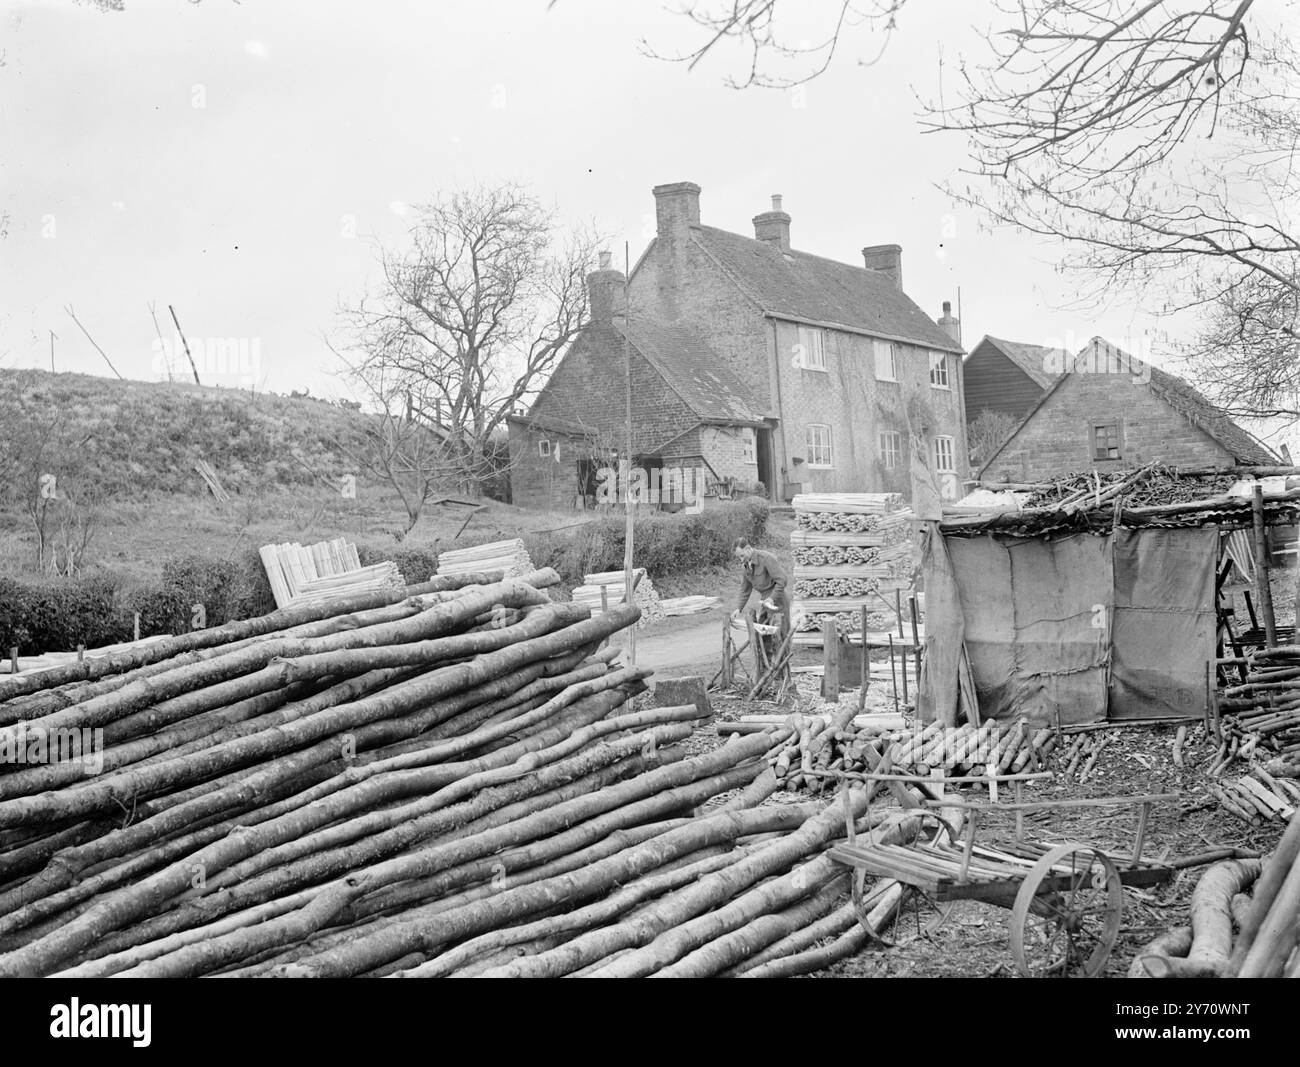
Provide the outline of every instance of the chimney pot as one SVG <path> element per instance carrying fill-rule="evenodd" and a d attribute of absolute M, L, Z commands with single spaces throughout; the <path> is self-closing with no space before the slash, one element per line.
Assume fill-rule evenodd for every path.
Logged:
<path fill-rule="evenodd" d="M 601 251 L 599 254 L 599 269 L 603 271 L 611 269 L 612 255 L 610 251 Z M 947 310 L 948 305 L 945 303 L 945 310 Z"/>
<path fill-rule="evenodd" d="M 961 325 L 959 319 L 951 315 L 951 301 L 944 301 L 942 305 L 943 313 L 937 322 L 941 329 L 956 343 L 961 344 Z"/>
<path fill-rule="evenodd" d="M 752 220 L 755 232 L 755 239 L 772 245 L 782 252 L 788 252 L 790 248 L 790 216 L 782 210 L 782 197 L 779 193 L 771 196 L 772 210 L 755 216 Z"/>
<path fill-rule="evenodd" d="M 611 253 L 605 252 L 600 254 L 601 269 L 587 274 L 587 285 L 590 320 L 594 323 L 609 325 L 615 314 L 622 312 L 624 308 L 625 277 L 622 272 L 607 268 Z"/>

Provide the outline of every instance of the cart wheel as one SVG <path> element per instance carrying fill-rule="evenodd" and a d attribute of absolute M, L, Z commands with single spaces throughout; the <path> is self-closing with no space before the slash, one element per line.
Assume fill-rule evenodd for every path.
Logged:
<path fill-rule="evenodd" d="M 1076 977 L 1095 977 L 1103 970 L 1118 936 L 1123 904 L 1121 879 L 1111 859 L 1100 851 L 1086 845 L 1070 843 L 1052 849 L 1028 872 L 1013 904 L 1009 947 L 1023 977 L 1071 976 Z M 1045 880 L 1053 888 L 1043 890 Z"/>

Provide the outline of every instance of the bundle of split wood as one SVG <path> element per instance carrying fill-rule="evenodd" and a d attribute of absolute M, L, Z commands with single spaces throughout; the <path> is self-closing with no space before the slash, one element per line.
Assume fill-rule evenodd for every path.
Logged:
<path fill-rule="evenodd" d="M 700 595 L 690 595 L 685 597 L 661 599 L 660 607 L 665 617 L 700 613 L 708 610 L 720 602 L 720 598 Z"/>
<path fill-rule="evenodd" d="M 1300 950 L 1296 934 L 1300 933 L 1300 814 L 1294 814 L 1274 853 L 1262 859 L 1234 859 L 1214 865 L 1202 876 L 1192 893 L 1190 925 L 1172 929 L 1138 952 L 1128 977 L 1226 977 L 1253 978 L 1300 977 Z"/>
<path fill-rule="evenodd" d="M 839 952 L 854 949 L 854 914 L 842 904 L 846 875 L 822 853 L 846 830 L 843 804 L 758 806 L 777 786 L 765 757 L 790 737 L 779 728 L 691 757 L 682 746 L 700 712 L 694 705 L 633 712 L 626 707 L 648 671 L 611 668 L 606 638 L 637 619 L 634 605 L 595 618 L 581 605 L 551 603 L 545 592 L 559 577 L 546 570 L 489 585 L 448 578 L 396 603 L 383 591 L 343 601 L 315 602 L 0 683 L 0 869 L 0 975 L 122 976 L 472 974 L 628 974 L 797 973 L 825 962 L 804 932 L 832 923 Z M 85 738 L 74 759 L 21 763 L 37 738 Z M 867 799 L 850 795 L 849 814 L 867 829 Z"/>
<path fill-rule="evenodd" d="M 1247 823 L 1256 826 L 1269 821 L 1286 822 L 1294 816 L 1300 797 L 1300 786 L 1285 777 L 1275 777 L 1261 765 L 1251 766 L 1249 773 L 1236 779 L 1210 784 L 1209 790 L 1223 808 Z"/>
<path fill-rule="evenodd" d="M 588 606 L 594 615 L 601 614 L 603 601 L 611 609 L 624 603 L 626 596 L 626 577 L 623 571 L 587 573 L 584 578 L 585 584 L 574 589 L 572 593 L 573 602 Z M 643 626 L 664 616 L 660 597 L 644 568 L 635 568 L 633 572 L 633 603 L 642 611 L 638 626 Z"/>
<path fill-rule="evenodd" d="M 952 729 L 935 722 L 896 741 L 887 750 L 893 766 L 917 774 L 927 774 L 935 768 L 943 768 L 945 777 L 983 777 L 991 772 L 1000 775 L 1014 774 L 1041 769 L 1058 744 L 1058 735 L 1051 728 L 1034 728 L 1024 721 L 1008 722 L 989 720 L 977 728 L 968 722 Z"/>
<path fill-rule="evenodd" d="M 913 568 L 910 534 L 912 513 L 904 508 L 900 494 L 878 494 L 802 494 L 792 500 L 798 527 L 790 536 L 794 558 L 793 613 L 799 630 L 818 631 L 824 621 L 834 619 L 841 632 L 861 630 L 861 607 L 878 604 L 879 591 L 907 588 Z"/>
<path fill-rule="evenodd" d="M 262 546 L 260 553 L 277 606 L 283 608 L 312 600 L 357 595 L 376 590 L 404 591 L 406 583 L 396 564 L 388 561 L 366 567 L 361 566 L 355 546 L 341 538 L 304 547 L 296 542 Z"/>
<path fill-rule="evenodd" d="M 516 538 L 439 553 L 437 574 L 442 576 L 474 571 L 502 570 L 509 578 L 533 571 L 533 566 L 523 540 Z"/>

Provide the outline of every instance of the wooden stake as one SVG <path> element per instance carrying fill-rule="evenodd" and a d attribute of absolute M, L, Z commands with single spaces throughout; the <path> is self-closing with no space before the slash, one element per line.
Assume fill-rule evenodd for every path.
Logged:
<path fill-rule="evenodd" d="M 899 635 L 900 640 L 904 638 L 903 617 L 901 603 L 901 591 L 895 588 L 895 606 Z"/>
<path fill-rule="evenodd" d="M 730 616 L 723 619 L 723 661 L 721 671 L 721 684 L 726 689 L 730 689 L 733 685 L 732 662 L 733 657 Z"/>
<path fill-rule="evenodd" d="M 1265 520 L 1262 484 L 1257 482 L 1254 486 L 1252 504 L 1252 511 L 1256 568 L 1256 580 L 1257 598 L 1264 616 L 1264 623 L 1267 647 L 1276 647 L 1276 625 L 1269 576 L 1270 570 L 1265 529 Z"/>
<path fill-rule="evenodd" d="M 917 600 L 915 594 L 909 597 L 910 604 L 911 624 L 918 689 L 921 670 L 921 650 L 919 638 L 919 625 Z"/>
<path fill-rule="evenodd" d="M 17 674 L 19 670 L 18 661 L 18 647 L 15 646 L 10 649 L 11 673 L 13 674 Z"/>
<path fill-rule="evenodd" d="M 899 703 L 897 677 L 895 672 L 894 651 L 894 647 L 892 633 L 889 636 L 889 654 L 891 679 L 893 690 L 893 697 L 895 709 L 895 714 L 899 713 Z M 900 616 L 900 626 L 901 624 L 901 614 Z"/>
<path fill-rule="evenodd" d="M 141 616 L 139 612 L 134 612 L 133 639 L 136 642 L 140 642 Z"/>
<path fill-rule="evenodd" d="M 828 620 L 822 623 L 824 664 L 821 695 L 824 700 L 838 703 L 840 688 L 839 655 L 839 638 L 836 622 Z"/>
<path fill-rule="evenodd" d="M 78 662 L 84 661 L 85 653 L 85 644 L 78 644 L 77 649 L 77 658 Z"/>
<path fill-rule="evenodd" d="M 861 654 L 860 663 L 860 684 L 858 700 L 858 713 L 865 711 L 867 689 L 869 680 L 869 655 L 866 641 L 867 623 L 867 610 L 865 604 L 860 608 L 862 642 L 860 649 Z"/>

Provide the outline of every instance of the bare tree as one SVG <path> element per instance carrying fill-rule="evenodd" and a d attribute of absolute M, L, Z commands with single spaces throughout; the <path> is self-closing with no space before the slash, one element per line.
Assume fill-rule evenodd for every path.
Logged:
<path fill-rule="evenodd" d="M 585 272 L 594 258 L 595 238 L 583 232 L 562 236 L 555 216 L 518 185 L 502 185 L 453 192 L 418 208 L 405 248 L 378 250 L 384 282 L 380 290 L 341 310 L 343 342 L 353 376 L 389 397 L 410 394 L 409 412 L 427 422 L 441 438 L 445 477 L 456 479 L 464 491 L 475 492 L 490 470 L 493 436 L 505 431 L 505 418 L 537 390 L 587 319 Z"/>
<path fill-rule="evenodd" d="M 1018 419 L 1006 412 L 984 408 L 968 426 L 968 438 L 971 466 L 977 468 L 990 458 L 995 451 L 1003 444 L 1019 423 Z"/>
<path fill-rule="evenodd" d="M 922 111 L 925 129 L 963 134 L 969 145 L 972 173 L 947 186 L 956 201 L 981 209 L 991 220 L 1061 242 L 1064 263 L 1095 283 L 1083 290 L 1083 301 L 1122 291 L 1141 294 L 1150 312 L 1199 309 L 1207 326 L 1184 352 L 1210 392 L 1238 415 L 1288 414 L 1295 405 L 1295 298 L 1300 289 L 1300 230 L 1292 216 L 1300 191 L 1297 147 L 1300 143 L 1300 70 L 1292 26 L 1254 0 L 992 0 L 996 22 L 979 54 L 962 60 Z M 893 32 L 919 5 L 902 0 L 831 0 L 817 8 L 823 29 L 812 47 L 795 46 L 797 18 L 809 15 L 786 0 L 718 0 L 690 5 L 685 14 L 707 33 L 699 48 L 682 58 L 694 64 L 723 41 L 742 42 L 749 50 L 748 71 L 737 85 L 789 85 L 821 74 L 854 34 Z"/>

